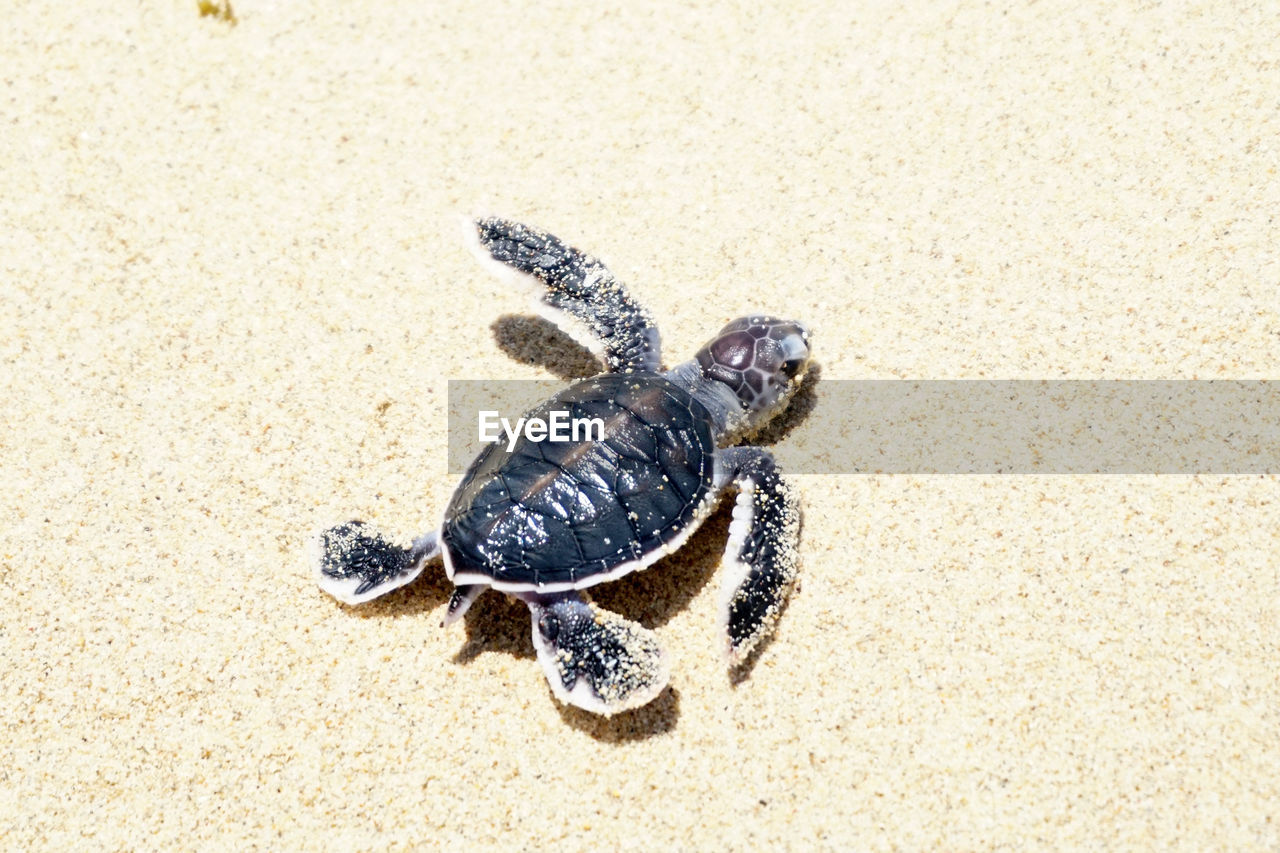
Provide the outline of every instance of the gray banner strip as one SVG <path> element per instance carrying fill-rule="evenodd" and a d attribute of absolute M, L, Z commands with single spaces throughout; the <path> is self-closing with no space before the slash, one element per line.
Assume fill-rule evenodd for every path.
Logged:
<path fill-rule="evenodd" d="M 1262 380 L 939 380 L 823 380 L 805 385 L 791 407 L 763 436 L 787 472 L 798 474 L 978 474 L 1266 475 L 1280 473 L 1280 381 Z M 522 413 L 567 385 L 558 381 L 449 381 L 449 467 L 458 476 L 483 445 L 479 439 L 479 411 L 495 411 L 514 422 Z"/>

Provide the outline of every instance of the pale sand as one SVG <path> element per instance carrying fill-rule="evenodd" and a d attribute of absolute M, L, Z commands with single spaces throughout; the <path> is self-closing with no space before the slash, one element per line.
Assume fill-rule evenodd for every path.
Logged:
<path fill-rule="evenodd" d="M 977 4 L 834 3 L 787 11 L 661 3 L 644 13 L 572 3 L 237 3 L 238 27 L 197 16 L 195 0 L 24 4 L 6 11 L 0 54 L 0 346 L 3 384 L 0 828 L 6 849 L 350 849 L 438 843 L 653 847 L 1239 849 L 1280 847 L 1280 487 L 1275 478 L 804 476 L 803 587 L 747 679 L 732 684 L 715 652 L 716 562 L 728 515 L 721 513 L 679 559 L 601 591 L 600 601 L 656 629 L 676 661 L 671 690 L 647 709 L 607 721 L 556 706 L 534 661 L 524 608 L 490 593 L 462 629 L 439 630 L 447 586 L 437 571 L 385 601 L 350 610 L 323 596 L 309 576 L 305 541 L 319 525 L 359 515 L 406 534 L 434 525 L 454 483 L 445 474 L 446 379 L 550 376 L 507 355 L 492 324 L 527 307 L 475 263 L 458 237 L 456 215 L 486 209 L 541 225 L 603 255 L 661 320 L 668 354 L 682 359 L 726 319 L 755 306 L 810 320 L 824 378 L 1268 378 L 1280 375 L 1279 9 L 1273 3 L 1167 4 L 1137 14 L 1100 0 L 1039 2 L 1008 12 Z M 785 440 L 821 441 L 821 383 L 814 411 Z"/>

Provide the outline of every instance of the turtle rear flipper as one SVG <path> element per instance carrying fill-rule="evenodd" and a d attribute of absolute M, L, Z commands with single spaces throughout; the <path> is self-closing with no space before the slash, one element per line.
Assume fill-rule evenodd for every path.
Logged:
<path fill-rule="evenodd" d="M 579 593 L 571 592 L 551 599 L 532 597 L 527 598 L 533 620 L 533 640 L 538 657 L 553 693 L 563 702 L 606 716 L 644 705 L 662 692 L 669 680 L 669 663 L 654 633 L 640 625 L 596 606 Z"/>
<path fill-rule="evenodd" d="M 481 583 L 474 585 L 465 585 L 456 587 L 451 595 L 441 627 L 447 627 L 462 619 L 473 603 L 487 587 Z"/>
<path fill-rule="evenodd" d="M 421 536 L 408 547 L 397 545 L 374 526 L 358 520 L 334 526 L 321 532 L 315 543 L 315 566 L 318 582 L 322 589 L 346 604 L 359 604 L 385 594 L 414 580 L 421 572 L 427 560 L 439 554 L 438 534 L 434 531 Z"/>
<path fill-rule="evenodd" d="M 750 653 L 772 630 L 794 584 L 798 569 L 799 506 L 791 489 L 781 475 L 771 454 L 755 447 L 733 447 L 721 452 L 717 480 L 723 484 L 733 481 L 740 490 L 735 503 L 725 557 L 727 574 L 723 582 L 721 623 L 726 633 L 726 657 L 733 666 L 742 663 Z"/>
<path fill-rule="evenodd" d="M 475 221 L 481 259 L 491 259 L 504 265 L 505 269 L 533 277 L 541 284 L 539 304 L 553 321 L 603 360 L 610 371 L 657 371 L 661 369 L 659 333 L 649 312 L 633 300 L 627 290 L 599 260 L 565 244 L 553 235 L 499 218 L 486 218 Z"/>

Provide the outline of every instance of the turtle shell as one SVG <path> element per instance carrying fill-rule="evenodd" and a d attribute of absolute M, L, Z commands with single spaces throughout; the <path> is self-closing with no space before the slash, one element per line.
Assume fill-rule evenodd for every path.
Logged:
<path fill-rule="evenodd" d="M 614 373 L 576 383 L 525 415 L 549 420 L 551 412 L 567 412 L 569 418 L 600 418 L 604 425 L 602 440 L 532 441 L 523 432 L 510 453 L 505 439 L 487 446 L 472 463 L 448 505 L 442 530 L 450 576 L 457 585 L 482 583 L 508 591 L 539 590 L 549 592 L 589 586 L 647 565 L 662 555 L 664 547 L 676 545 L 700 520 L 712 493 L 715 440 L 709 411 L 685 390 L 657 374 Z"/>

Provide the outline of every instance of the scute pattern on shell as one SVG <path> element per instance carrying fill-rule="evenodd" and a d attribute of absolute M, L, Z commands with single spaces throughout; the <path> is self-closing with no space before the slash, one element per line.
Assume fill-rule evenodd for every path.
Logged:
<path fill-rule="evenodd" d="M 713 485 L 715 439 L 705 407 L 681 388 L 657 374 L 604 374 L 566 389 L 527 415 L 546 418 L 551 411 L 568 411 L 571 418 L 600 418 L 605 422 L 604 440 L 560 443 L 527 441 L 523 436 L 509 454 L 503 444 L 488 445 L 470 466 L 446 513 L 443 536 L 454 572 L 480 573 L 507 587 L 534 589 L 550 584 L 590 585 L 612 569 L 661 549 L 697 521 Z"/>

